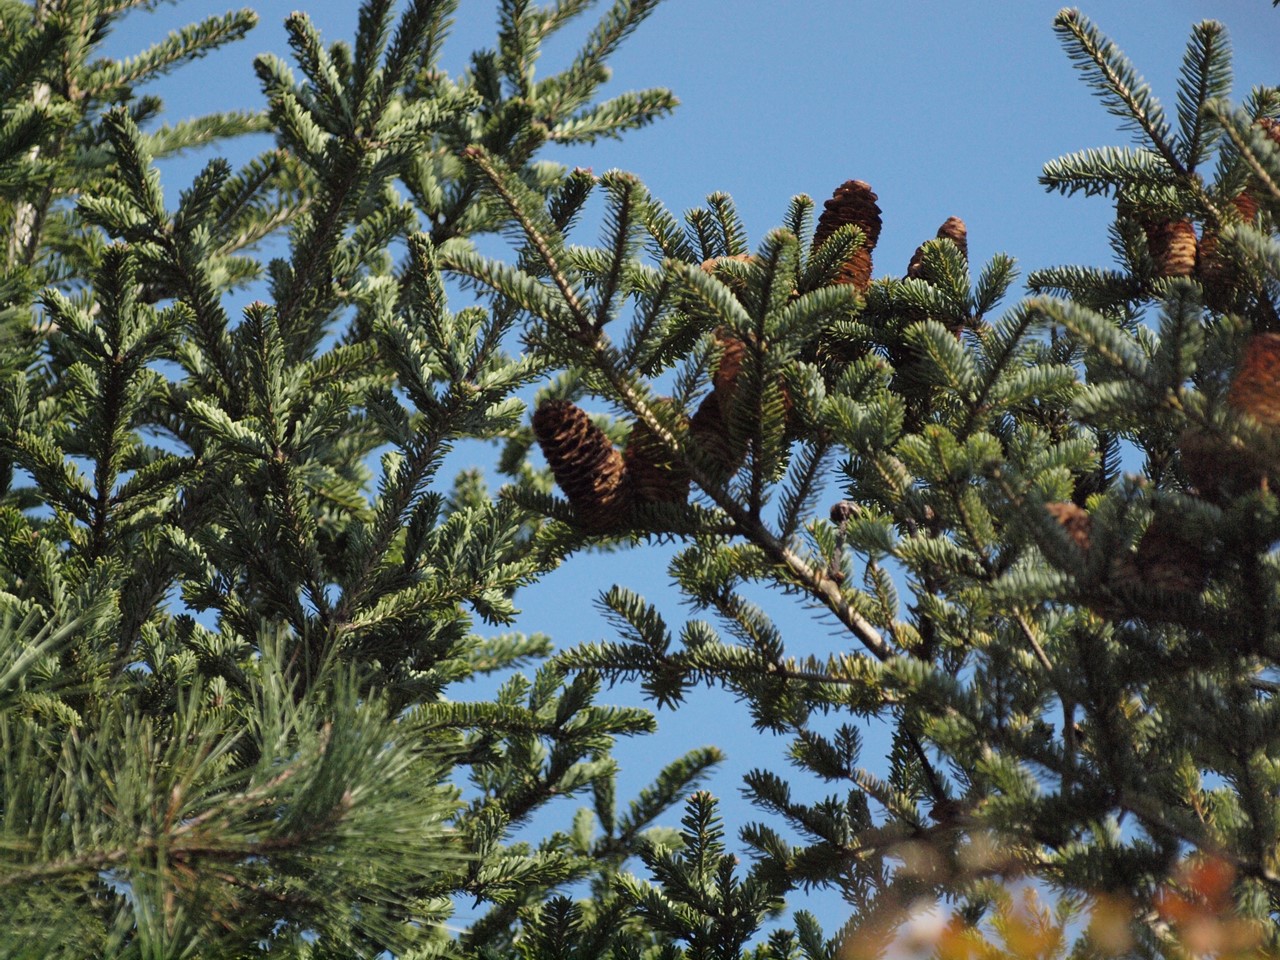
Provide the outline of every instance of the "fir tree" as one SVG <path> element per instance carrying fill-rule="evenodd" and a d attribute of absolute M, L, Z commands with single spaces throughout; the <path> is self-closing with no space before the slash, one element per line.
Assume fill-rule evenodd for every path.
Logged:
<path fill-rule="evenodd" d="M 840 937 L 853 953 L 878 950 L 920 895 L 958 898 L 971 921 L 1002 902 L 993 883 L 1029 876 L 1054 887 L 1068 913 L 1089 895 L 1127 904 L 1138 952 L 1177 951 L 1178 931 L 1163 909 L 1189 861 L 1220 864 L 1232 879 L 1222 907 L 1257 925 L 1249 943 L 1275 946 L 1273 653 L 1276 376 L 1276 89 L 1256 88 L 1239 109 L 1226 102 L 1232 77 L 1225 29 L 1213 21 L 1194 26 L 1179 82 L 1176 126 L 1118 48 L 1077 11 L 1064 10 L 1054 24 L 1070 56 L 1139 145 L 1080 152 L 1045 165 L 1046 187 L 1115 197 L 1117 270 L 1068 267 L 1039 271 L 1029 279 L 1035 297 L 996 314 L 1016 275 L 1009 257 L 970 266 L 962 223 L 951 220 L 917 252 L 905 276 L 867 281 L 881 214 L 868 185 L 854 180 L 835 190 L 815 228 L 809 197 L 794 198 L 782 226 L 751 251 L 729 199 L 718 195 L 679 221 L 631 177 L 613 172 L 599 179 L 610 210 L 599 246 L 574 245 L 501 160 L 478 148 L 469 155 L 528 239 L 532 261 L 515 271 L 467 253 L 448 260 L 530 313 L 529 341 L 573 376 L 550 404 L 589 394 L 611 403 L 668 470 L 693 479 L 695 497 L 654 497 L 643 473 L 607 533 L 627 541 L 674 535 L 685 544 L 670 572 L 705 618 L 672 628 L 645 599 L 617 585 L 601 598 L 621 637 L 560 654 L 559 663 L 616 678 L 639 678 L 657 704 L 679 704 L 697 684 L 724 685 L 747 703 L 759 729 L 792 734 L 795 765 L 835 790 L 818 805 L 794 802 L 788 775 L 760 769 L 746 778 L 747 794 L 772 820 L 744 827 L 742 838 L 781 887 L 840 889 L 854 917 Z M 761 583 L 819 604 L 848 631 L 848 647 L 822 660 L 789 656 L 785 637 L 746 593 Z M 527 485 L 512 496 L 589 537 L 601 534 L 593 495 L 547 450 L 567 505 Z M 895 724 L 888 780 L 861 769 L 858 718 L 873 715 Z M 816 713 L 848 716 L 835 737 L 816 733 L 809 721 Z M 816 501 L 832 469 L 844 495 L 828 512 Z M 674 384 L 670 399 L 654 395 L 657 381 Z"/>

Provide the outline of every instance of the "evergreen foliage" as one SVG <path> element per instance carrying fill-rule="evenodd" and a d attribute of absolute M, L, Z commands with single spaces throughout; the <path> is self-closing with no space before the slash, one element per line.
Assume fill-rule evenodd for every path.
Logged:
<path fill-rule="evenodd" d="M 534 73 L 542 43 L 593 5 L 500 0 L 498 39 L 453 78 L 438 63 L 457 0 L 364 0 L 353 42 L 326 43 L 304 13 L 287 19 L 292 62 L 264 55 L 255 64 L 268 109 L 158 126 L 162 102 L 134 89 L 248 31 L 250 12 L 206 20 L 125 61 L 91 60 L 107 32 L 147 0 L 4 2 L 0 25 L 0 216 L 7 238 L 0 293 L 0 911 L 6 956 L 305 957 L 823 958 L 883 951 L 920 897 L 943 897 L 960 911 L 952 951 L 988 930 L 1013 954 L 1065 950 L 1061 929 L 1090 907 L 1120 910 L 1125 951 L 1182 956 L 1190 918 L 1231 914 L 1237 943 L 1279 949 L 1276 686 L 1280 452 L 1280 246 L 1280 88 L 1258 88 L 1234 105 L 1226 30 L 1210 21 L 1192 28 L 1172 119 L 1117 46 L 1076 10 L 1059 13 L 1054 28 L 1087 82 L 1137 142 L 1072 154 L 1044 166 L 1046 188 L 1115 198 L 1114 267 L 1059 266 L 1030 275 L 1031 298 L 1002 308 L 1018 275 L 1010 256 L 970 265 L 961 225 L 922 245 L 907 275 L 863 282 L 880 223 L 873 193 L 857 180 L 839 188 L 868 218 L 814 226 L 814 201 L 799 195 L 755 247 L 726 194 L 677 218 L 630 173 L 571 170 L 540 156 L 544 146 L 618 136 L 674 108 L 664 89 L 597 99 L 611 56 L 655 3 L 614 0 L 560 74 Z M 744 700 L 758 729 L 789 735 L 795 772 L 752 770 L 744 789 L 763 817 L 737 834 L 754 861 L 738 864 L 703 779 L 721 756 L 710 747 L 670 760 L 641 794 L 620 805 L 612 744 L 655 728 L 650 712 L 600 703 L 601 684 L 626 679 L 668 708 L 715 684 Z M 658 539 L 681 544 L 669 570 L 696 616 L 670 625 L 648 599 L 616 584 L 599 601 L 618 638 L 554 653 L 546 636 L 508 633 L 520 592 L 581 549 L 636 549 Z M 168 209 L 156 160 L 248 132 L 271 132 L 275 145 L 239 169 L 212 159 Z M 759 598 L 768 591 L 817 607 L 845 638 L 827 658 L 797 656 Z M 476 473 L 440 477 L 443 456 L 469 439 L 500 446 L 498 492 Z M 795 892 L 836 889 L 852 919 L 827 932 L 803 910 L 766 930 Z M 587 800 L 568 825 L 531 841 L 517 831 L 562 796 Z M 885 777 L 864 769 L 862 725 L 875 717 L 894 731 Z M 1016 905 L 1005 883 L 1028 877 L 1056 892 L 1055 912 Z M 474 238 L 501 231 L 517 242 L 513 263 L 482 255 Z M 463 680 L 502 675 L 491 700 L 457 700 Z M 1075 945 L 1082 957 L 1115 950 L 1096 922 Z M 588 203 L 604 210 L 597 244 L 578 242 Z M 470 282 L 478 301 L 454 309 L 447 276 Z M 233 317 L 228 295 L 251 285 L 264 296 Z M 799 801 L 796 776 L 827 785 L 824 800 Z M 464 929 L 451 918 L 459 902 L 482 908 Z"/>

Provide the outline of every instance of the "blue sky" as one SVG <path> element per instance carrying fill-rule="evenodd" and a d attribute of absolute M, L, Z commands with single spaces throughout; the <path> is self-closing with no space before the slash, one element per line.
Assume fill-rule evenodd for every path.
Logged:
<path fill-rule="evenodd" d="M 689 209 L 715 189 L 732 193 L 755 241 L 781 221 L 790 196 L 804 192 L 821 201 L 846 178 L 868 180 L 879 195 L 885 226 L 875 253 L 876 275 L 902 273 L 915 247 L 952 214 L 966 219 L 974 264 L 1002 251 L 1017 257 L 1023 272 L 1050 264 L 1107 262 L 1108 200 L 1049 195 L 1036 183 L 1041 164 L 1068 151 L 1127 142 L 1059 48 L 1050 23 L 1060 4 L 1035 0 L 774 0 L 667 0 L 615 58 L 610 92 L 653 86 L 671 87 L 683 102 L 674 116 L 616 143 L 546 154 L 568 164 L 633 170 L 674 212 Z M 1275 44 L 1280 15 L 1266 0 L 1092 0 L 1080 9 L 1123 48 L 1172 111 L 1179 65 L 1191 23 L 1211 17 L 1227 24 L 1235 52 L 1236 100 L 1254 84 L 1280 84 Z M 719 691 L 695 691 L 687 708 L 659 715 L 659 735 L 622 746 L 623 802 L 663 764 L 693 746 L 715 742 L 730 758 L 714 782 L 731 835 L 754 814 L 736 793 L 743 772 L 755 765 L 782 767 L 784 742 L 753 732 L 744 710 Z M 645 548 L 637 552 L 579 556 L 522 596 L 522 630 L 547 632 L 562 646 L 612 636 L 593 602 L 614 581 L 644 593 L 677 627 L 687 615 L 664 572 L 667 551 Z M 261 106 L 250 62 L 258 51 L 287 52 L 281 22 L 296 5 L 265 0 L 253 5 L 263 21 L 247 40 L 175 74 L 158 87 L 174 119 L 214 110 Z M 856 646 L 836 626 L 784 596 L 763 597 L 798 656 Z M 223 4 L 189 0 L 127 20 L 108 48 L 117 55 L 135 52 L 179 25 L 227 9 Z M 457 72 L 473 48 L 493 44 L 496 6 L 487 0 L 463 0 L 445 66 Z M 356 4 L 349 1 L 302 4 L 329 40 L 353 36 Z M 174 197 L 208 157 L 195 157 L 165 166 L 166 187 Z M 847 918 L 835 898 L 816 897 L 805 903 L 831 933 Z M 563 64 L 589 21 L 549 48 L 544 59 L 549 74 Z M 614 688 L 608 700 L 637 703 L 635 690 Z M 875 769 L 878 738 L 872 730 L 864 762 Z M 820 795 L 820 785 L 800 783 L 801 795 Z M 463 451 L 450 464 L 462 468 L 475 453 Z"/>

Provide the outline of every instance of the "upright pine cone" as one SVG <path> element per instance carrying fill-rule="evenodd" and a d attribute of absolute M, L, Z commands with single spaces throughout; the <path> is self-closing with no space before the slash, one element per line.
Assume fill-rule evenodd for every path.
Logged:
<path fill-rule="evenodd" d="M 1280 122 L 1272 118 L 1266 117 L 1258 119 L 1257 124 L 1276 145 L 1280 148 Z"/>
<path fill-rule="evenodd" d="M 737 384 L 747 353 L 748 346 L 747 342 L 735 336 L 722 326 L 713 331 L 721 351 L 721 357 L 713 379 L 714 395 L 720 407 L 720 413 L 726 424 L 730 420 L 737 393 Z M 787 385 L 780 376 L 777 382 L 778 397 L 787 416 L 789 429 L 798 425 L 792 423 L 794 403 Z"/>
<path fill-rule="evenodd" d="M 1209 431 L 1189 426 L 1180 437 L 1179 446 L 1183 470 L 1200 497 L 1216 503 L 1259 488 L 1274 474 L 1266 454 L 1241 447 Z M 1227 395 L 1228 404 L 1236 411 L 1250 416 L 1272 430 L 1280 428 L 1280 333 L 1256 333 L 1247 343 Z"/>
<path fill-rule="evenodd" d="M 1090 549 L 1091 526 L 1092 522 L 1090 515 L 1085 509 L 1070 501 L 1052 502 L 1045 504 L 1045 509 L 1064 530 L 1081 551 L 1086 552 Z"/>
<path fill-rule="evenodd" d="M 1208 305 L 1214 309 L 1227 310 L 1236 299 L 1235 288 L 1240 279 L 1239 272 L 1220 252 L 1218 230 L 1206 224 L 1199 246 L 1196 268 L 1196 276 L 1204 288 Z M 1232 199 L 1232 206 L 1240 221 L 1250 223 L 1258 212 L 1257 202 L 1250 194 L 1243 192 Z"/>
<path fill-rule="evenodd" d="M 687 470 L 659 438 L 640 420 L 633 424 L 624 451 L 627 480 L 635 497 L 643 503 L 683 503 L 687 501 L 690 487 L 690 477 Z M 670 407 L 670 400 L 661 400 L 657 402 Z"/>
<path fill-rule="evenodd" d="M 816 249 L 840 227 L 846 224 L 853 224 L 859 227 L 865 235 L 865 243 L 852 253 L 838 273 L 836 283 L 851 284 L 863 292 L 869 286 L 872 268 L 872 252 L 880 234 L 882 223 L 876 195 L 865 181 L 850 180 L 838 187 L 831 198 L 824 202 L 824 210 L 819 218 L 812 247 Z"/>
<path fill-rule="evenodd" d="M 967 227 L 961 218 L 953 216 L 947 219 L 937 231 L 936 238 L 941 239 L 950 239 L 957 247 L 963 257 L 967 260 L 968 256 L 967 245 Z M 910 278 L 926 279 L 923 260 L 924 244 L 916 248 L 907 269 L 906 276 Z"/>
<path fill-rule="evenodd" d="M 713 378 L 714 395 L 719 405 L 723 417 L 728 418 L 736 395 L 737 383 L 747 352 L 747 343 L 722 327 L 718 327 L 714 332 L 717 343 L 721 350 L 721 356 Z"/>
<path fill-rule="evenodd" d="M 1200 593 L 1203 589 L 1210 573 L 1203 543 L 1198 541 L 1178 516 L 1166 511 L 1156 513 L 1138 544 L 1134 562 L 1144 583 L 1152 587 L 1172 592 Z"/>
<path fill-rule="evenodd" d="M 715 273 L 717 266 L 724 261 L 731 261 L 750 264 L 754 259 L 754 255 L 747 253 L 740 253 L 721 256 L 714 256 L 705 260 L 700 264 L 700 268 L 706 272 L 711 273 Z"/>
<path fill-rule="evenodd" d="M 1228 403 L 1235 410 L 1249 415 L 1271 429 L 1280 427 L 1280 333 L 1256 333 L 1249 340 L 1228 392 Z"/>
<path fill-rule="evenodd" d="M 1135 553 L 1123 555 L 1115 560 L 1112 571 L 1112 580 L 1118 586 L 1134 589 L 1156 589 L 1173 593 L 1201 593 L 1211 572 L 1204 544 L 1186 527 L 1181 517 L 1167 509 L 1157 511 L 1138 543 Z M 1165 610 L 1150 611 L 1152 616 L 1164 616 Z"/>
<path fill-rule="evenodd" d="M 1193 426 L 1184 430 L 1179 439 L 1179 447 L 1182 468 L 1197 496 L 1212 503 L 1222 504 L 1231 499 L 1261 487 L 1268 479 L 1269 469 L 1264 457 L 1256 454 L 1210 431 Z"/>
<path fill-rule="evenodd" d="M 1156 272 L 1158 277 L 1183 277 L 1192 275 L 1195 271 L 1197 254 L 1197 241 L 1193 224 L 1189 220 L 1149 221 L 1142 224 L 1147 237 L 1149 252 L 1156 265 Z"/>
<path fill-rule="evenodd" d="M 583 532 L 601 534 L 615 531 L 625 524 L 629 504 L 623 456 L 615 449 L 607 436 L 593 424 L 587 414 L 573 403 L 565 400 L 548 400 L 539 407 L 532 419 L 534 433 L 559 485 L 574 508 Z"/>
<path fill-rule="evenodd" d="M 1242 192 L 1235 197 L 1232 202 L 1234 207 L 1242 222 L 1249 223 L 1253 221 L 1257 214 L 1259 208 L 1256 199 L 1248 193 Z"/>
<path fill-rule="evenodd" d="M 690 435 L 706 461 L 715 471 L 715 480 L 722 481 L 733 475 L 743 464 L 746 454 L 746 443 L 736 442 L 731 436 L 716 393 L 712 392 L 705 397 L 690 421 Z"/>

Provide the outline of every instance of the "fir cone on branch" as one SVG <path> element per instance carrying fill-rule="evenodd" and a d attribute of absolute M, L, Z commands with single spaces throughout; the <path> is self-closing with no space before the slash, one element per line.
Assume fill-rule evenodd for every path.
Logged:
<path fill-rule="evenodd" d="M 1063 529 L 1082 552 L 1086 552 L 1090 549 L 1091 517 L 1085 509 L 1070 501 L 1052 502 L 1045 504 L 1045 509 Z"/>
<path fill-rule="evenodd" d="M 722 267 L 726 263 L 735 263 L 751 264 L 755 258 L 750 254 L 741 254 L 713 257 L 703 261 L 699 266 L 703 271 L 715 277 L 729 287 L 738 301 L 743 302 L 748 286 L 747 278 Z"/>
<path fill-rule="evenodd" d="M 1157 276 L 1166 278 L 1191 276 L 1195 271 L 1197 255 L 1197 242 L 1193 224 L 1188 219 L 1165 221 L 1145 221 L 1142 225 L 1147 237 L 1149 254 L 1155 263 Z"/>
<path fill-rule="evenodd" d="M 722 353 L 713 378 L 714 395 L 720 406 L 720 413 L 726 424 L 730 421 L 737 394 L 738 380 L 747 357 L 748 342 L 736 336 L 723 327 L 719 327 L 713 332 Z M 780 399 L 788 419 L 788 430 L 798 426 L 792 422 L 794 405 L 788 386 L 780 377 L 777 383 Z M 755 342 L 754 336 L 750 342 Z"/>
<path fill-rule="evenodd" d="M 547 400 L 535 412 L 532 422 L 535 435 L 558 484 L 575 510 L 583 532 L 598 534 L 613 532 L 625 525 L 629 505 L 623 456 L 614 448 L 607 435 L 592 423 L 588 415 L 573 403 L 565 400 Z"/>
<path fill-rule="evenodd" d="M 1118 587 L 1132 589 L 1156 589 L 1172 592 L 1199 593 L 1207 582 L 1210 570 L 1203 545 L 1187 530 L 1179 517 L 1167 510 L 1158 510 L 1139 541 L 1135 552 L 1122 554 L 1111 563 L 1110 580 Z M 1070 501 L 1049 503 L 1044 506 L 1083 553 L 1091 549 L 1092 519 L 1087 511 Z M 1112 601 L 1092 600 L 1089 605 L 1094 612 L 1108 618 L 1124 617 L 1128 611 Z"/>
<path fill-rule="evenodd" d="M 1193 426 L 1183 431 L 1179 439 L 1179 447 L 1182 469 L 1196 495 L 1209 502 L 1220 504 L 1227 500 L 1258 489 L 1268 482 L 1268 468 L 1263 458 L 1213 432 Z"/>
<path fill-rule="evenodd" d="M 1242 222 L 1247 223 L 1252 222 L 1258 213 L 1259 208 L 1257 200 L 1250 194 L 1245 191 L 1233 198 L 1232 202 L 1235 209 Z"/>
<path fill-rule="evenodd" d="M 722 416 L 728 419 L 736 394 L 738 381 L 747 353 L 747 343 L 731 333 L 724 327 L 718 327 L 714 332 L 716 343 L 721 352 L 719 361 L 713 377 L 714 394 L 720 406 Z"/>
<path fill-rule="evenodd" d="M 730 288 L 736 298 L 741 301 L 747 289 L 747 281 L 745 277 L 734 275 L 727 269 L 722 269 L 722 265 L 729 262 L 735 262 L 749 264 L 754 260 L 753 254 L 743 254 L 717 256 L 706 259 L 698 265 L 703 272 L 716 278 Z M 685 291 L 680 296 L 679 305 L 682 310 L 693 315 L 704 316 L 711 313 L 698 295 Z"/>
<path fill-rule="evenodd" d="M 1135 554 L 1131 557 L 1126 556 L 1118 565 L 1116 579 L 1121 582 L 1131 577 L 1147 587 L 1171 592 L 1200 593 L 1207 582 L 1210 572 L 1203 544 L 1187 529 L 1179 517 L 1165 510 L 1156 512 L 1139 542 Z"/>
<path fill-rule="evenodd" d="M 714 391 L 705 397 L 690 421 L 690 436 L 707 462 L 715 471 L 714 480 L 722 481 L 736 473 L 746 459 L 746 444 L 740 441 L 736 442 L 730 435 L 727 423 L 722 413 L 720 401 Z"/>
<path fill-rule="evenodd" d="M 1196 267 L 1196 276 L 1204 289 L 1207 305 L 1216 310 L 1225 310 L 1237 299 L 1235 289 L 1241 280 L 1240 271 L 1221 254 L 1219 231 L 1211 225 L 1205 225 L 1199 245 Z M 1242 192 L 1232 199 L 1231 204 L 1240 221 L 1246 223 L 1252 222 L 1258 211 L 1258 203 L 1248 192 Z"/>
<path fill-rule="evenodd" d="M 642 503 L 686 503 L 689 494 L 690 477 L 684 465 L 641 420 L 633 424 L 623 453 L 627 479 L 634 497 Z M 654 403 L 670 408 L 671 400 L 663 398 Z"/>
<path fill-rule="evenodd" d="M 968 260 L 967 239 L 967 227 L 961 218 L 953 216 L 948 218 L 938 230 L 935 238 L 942 239 L 950 239 L 957 247 L 964 258 Z M 923 257 L 925 244 L 921 244 L 914 253 L 908 266 L 906 274 L 908 278 L 926 279 Z"/>
<path fill-rule="evenodd" d="M 869 285 L 872 271 L 872 252 L 879 237 L 882 225 L 881 211 L 876 202 L 878 198 L 865 181 L 850 180 L 841 185 L 825 203 L 816 228 L 813 244 L 815 250 L 842 226 L 849 224 L 858 225 L 865 237 L 864 243 L 850 255 L 839 272 L 835 282 L 854 285 L 859 291 L 865 291 Z"/>
<path fill-rule="evenodd" d="M 1280 333 L 1256 333 L 1247 342 L 1241 361 L 1230 386 L 1227 399 L 1230 406 L 1238 412 L 1249 415 L 1262 424 L 1273 429 L 1280 427 Z"/>
<path fill-rule="evenodd" d="M 755 260 L 752 254 L 743 253 L 739 254 L 712 257 L 705 260 L 700 264 L 700 269 L 707 273 L 718 277 L 723 280 L 725 279 L 717 269 L 721 264 L 727 262 L 751 263 Z"/>
<path fill-rule="evenodd" d="M 1199 496 L 1214 502 L 1237 496 L 1267 484 L 1272 471 L 1266 456 L 1243 448 L 1214 433 L 1193 426 L 1184 431 L 1179 442 L 1183 470 Z M 1247 342 L 1227 395 L 1228 405 L 1237 412 L 1248 415 L 1270 430 L 1277 431 L 1280 426 L 1280 333 L 1256 333 Z"/>
<path fill-rule="evenodd" d="M 1189 426 L 1180 435 L 1178 445 L 1182 470 L 1196 495 L 1212 502 L 1217 502 L 1221 493 L 1232 493 L 1225 481 L 1224 465 L 1233 461 L 1234 453 L 1226 441 L 1207 431 L 1195 426 Z"/>

